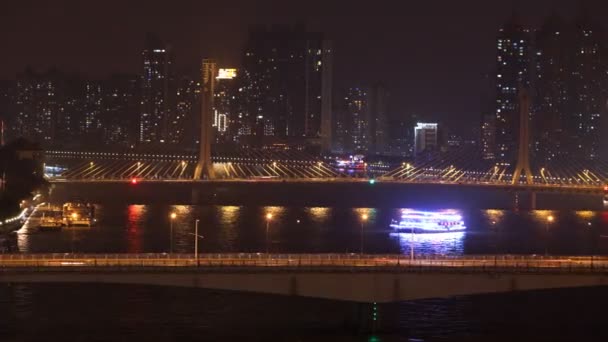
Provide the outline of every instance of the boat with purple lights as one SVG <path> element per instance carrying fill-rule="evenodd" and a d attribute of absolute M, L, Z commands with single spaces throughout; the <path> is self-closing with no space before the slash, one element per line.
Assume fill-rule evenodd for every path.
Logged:
<path fill-rule="evenodd" d="M 390 225 L 394 229 L 400 232 L 423 233 L 440 233 L 459 232 L 467 230 L 461 215 L 456 211 L 452 210 L 432 211 L 423 211 L 408 209 L 403 209 L 401 213 L 401 218 L 399 221 L 393 220 Z"/>

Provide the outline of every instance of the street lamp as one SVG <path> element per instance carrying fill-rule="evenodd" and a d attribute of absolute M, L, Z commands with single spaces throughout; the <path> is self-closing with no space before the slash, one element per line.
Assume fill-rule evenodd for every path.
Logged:
<path fill-rule="evenodd" d="M 363 239 L 364 223 L 368 220 L 368 216 L 367 214 L 363 214 L 361 215 L 360 228 L 360 253 L 362 256 L 363 252 Z"/>
<path fill-rule="evenodd" d="M 265 242 L 266 246 L 266 254 L 270 253 L 269 252 L 269 224 L 273 217 L 272 213 L 267 213 L 266 216 L 266 238 Z"/>
<path fill-rule="evenodd" d="M 550 215 L 549 215 L 546 220 L 545 233 L 545 256 L 549 255 L 548 254 L 548 249 L 547 244 L 548 246 L 548 233 L 549 225 L 554 221 L 554 217 Z"/>
<path fill-rule="evenodd" d="M 195 256 L 196 264 L 198 267 L 199 263 L 198 244 L 199 235 L 198 232 L 199 219 L 196 219 L 195 222 L 195 234 L 194 232 L 195 238 Z"/>
<path fill-rule="evenodd" d="M 173 241 L 173 223 L 177 216 L 178 215 L 174 212 L 173 211 L 170 215 L 170 253 L 172 253 Z"/>
<path fill-rule="evenodd" d="M 71 240 L 71 252 L 74 253 L 75 235 L 75 229 L 72 229 Z M 71 216 L 73 222 L 77 220 L 79 216 L 78 213 L 74 212 L 72 212 L 70 216 Z M 74 224 L 70 224 L 71 227 Z"/>

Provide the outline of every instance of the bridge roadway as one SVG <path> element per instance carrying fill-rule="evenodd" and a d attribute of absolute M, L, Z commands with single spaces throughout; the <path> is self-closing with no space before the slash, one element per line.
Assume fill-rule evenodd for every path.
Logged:
<path fill-rule="evenodd" d="M 517 192 L 572 193 L 598 195 L 603 195 L 603 187 L 587 185 L 567 185 L 545 184 L 520 184 L 481 182 L 459 182 L 437 181 L 407 181 L 383 179 L 373 181 L 377 184 L 401 184 L 424 185 L 436 185 L 458 187 L 466 187 L 496 189 Z M 351 183 L 356 184 L 367 183 L 371 180 L 364 178 L 273 178 L 268 179 L 260 178 L 252 178 L 250 179 L 227 179 L 205 180 L 173 179 L 139 179 L 138 182 L 153 183 L 232 183 L 307 183 Z M 129 183 L 131 179 L 59 179 L 50 179 L 50 183 Z"/>
<path fill-rule="evenodd" d="M 110 283 L 189 287 L 309 297 L 360 302 L 387 302 L 461 295 L 506 292 L 510 291 L 599 286 L 608 285 L 608 257 L 591 256 L 577 257 L 557 257 L 500 255 L 449 257 L 424 257 L 411 260 L 405 255 L 311 254 L 200 254 L 198 258 L 191 254 L 15 254 L 0 255 L 0 282 L 19 283 L 43 282 Z"/>

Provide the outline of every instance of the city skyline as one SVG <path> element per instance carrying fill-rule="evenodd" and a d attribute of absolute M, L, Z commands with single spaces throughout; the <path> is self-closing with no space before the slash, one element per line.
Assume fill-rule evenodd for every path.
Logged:
<path fill-rule="evenodd" d="M 195 75 L 201 57 L 215 57 L 221 64 L 239 67 L 242 63 L 241 51 L 250 25 L 295 22 L 306 23 L 311 30 L 324 32 L 335 44 L 334 70 L 336 87 L 346 87 L 359 82 L 369 83 L 383 82 L 397 95 L 391 116 L 402 117 L 414 114 L 433 120 L 444 121 L 464 134 L 472 133 L 462 122 L 477 121 L 484 105 L 482 99 L 487 91 L 488 75 L 492 74 L 494 51 L 492 47 L 496 31 L 508 18 L 514 7 L 521 13 L 526 25 L 536 29 L 554 9 L 569 20 L 576 16 L 579 5 L 571 1 L 538 1 L 533 4 L 485 4 L 479 1 L 466 1 L 458 5 L 442 4 L 410 5 L 407 10 L 395 2 L 383 2 L 381 6 L 366 8 L 362 2 L 336 3 L 320 5 L 314 1 L 291 6 L 268 1 L 253 5 L 242 2 L 206 7 L 186 2 L 166 12 L 154 4 L 130 3 L 121 7 L 123 14 L 112 13 L 115 8 L 110 4 L 84 9 L 81 5 L 68 1 L 50 6 L 27 2 L 11 5 L 5 13 L 10 14 L 0 25 L 6 25 L 5 32 L 9 32 L 7 43 L 10 51 L 14 51 L 0 69 L 0 79 L 11 79 L 28 65 L 39 71 L 54 66 L 68 72 L 81 72 L 93 78 L 104 78 L 113 73 L 140 73 L 138 57 L 143 45 L 142 37 L 149 31 L 156 33 L 175 50 L 177 73 Z M 97 17 L 88 15 L 92 12 L 98 13 L 100 18 L 111 16 L 113 25 L 96 27 Z M 585 3 L 590 13 L 601 13 L 604 5 L 597 1 L 589 1 Z M 30 21 L 30 30 L 23 29 L 14 20 Z M 50 41 L 46 35 L 61 34 L 66 39 Z M 46 26 L 45 34 L 36 29 L 40 24 Z M 361 19 L 366 21 L 365 29 L 360 27 Z M 484 13 L 483 18 L 475 13 Z"/>

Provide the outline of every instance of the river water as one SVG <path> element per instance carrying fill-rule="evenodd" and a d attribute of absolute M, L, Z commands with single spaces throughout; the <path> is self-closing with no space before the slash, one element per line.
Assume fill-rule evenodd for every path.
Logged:
<path fill-rule="evenodd" d="M 82 341 L 183 341 L 190 340 L 213 341 L 348 341 L 469 340 L 606 340 L 603 318 L 608 299 L 608 291 L 601 288 L 527 292 L 414 301 L 380 306 L 381 330 L 375 333 L 362 333 L 356 323 L 361 311 L 356 304 L 320 300 L 202 290 L 141 286 L 56 284 L 2 284 L 0 291 L 0 341 L 43 340 Z M 408 256 L 413 246 L 416 255 L 509 254 L 554 254 L 567 255 L 608 254 L 608 212 L 467 210 L 459 211 L 467 231 L 441 234 L 401 234 L 390 228 L 391 221 L 400 219 L 402 208 L 381 208 L 177 205 L 164 204 L 132 205 L 107 201 L 96 204 L 97 225 L 90 227 L 67 228 L 54 232 L 40 232 L 32 225 L 26 226 L 11 238 L 11 248 L 16 252 L 33 253 L 62 252 L 92 253 L 193 252 L 194 220 L 200 219 L 199 234 L 204 236 L 200 244 L 201 253 L 246 252 L 298 253 L 358 253 L 363 245 L 364 253 L 400 253 Z M 176 218 L 171 222 L 169 213 L 176 213 Z M 270 212 L 272 220 L 265 219 Z"/>

